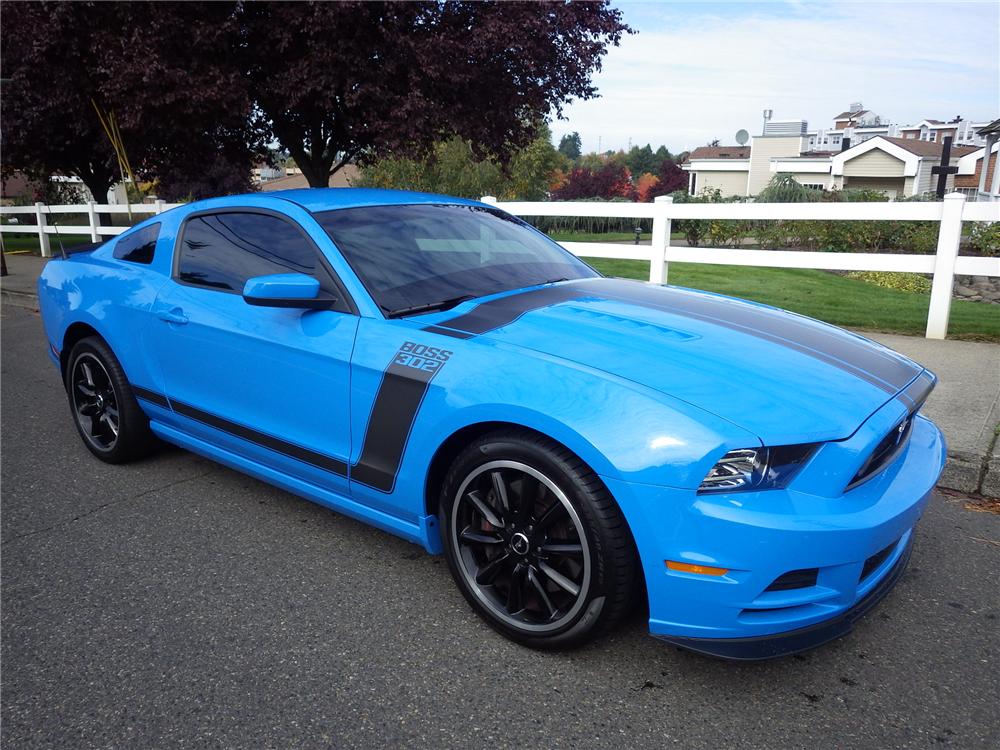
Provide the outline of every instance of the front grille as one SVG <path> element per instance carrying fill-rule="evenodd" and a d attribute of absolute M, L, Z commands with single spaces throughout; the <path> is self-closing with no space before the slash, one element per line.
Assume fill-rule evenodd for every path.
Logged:
<path fill-rule="evenodd" d="M 817 568 L 790 571 L 778 577 L 767 587 L 766 591 L 782 591 L 806 588 L 815 586 L 817 582 L 818 570 Z"/>
<path fill-rule="evenodd" d="M 905 445 L 910 435 L 913 419 L 913 413 L 892 429 L 880 442 L 850 482 L 846 489 L 850 490 L 874 476 L 892 462 Z"/>
<path fill-rule="evenodd" d="M 860 580 L 863 581 L 882 565 L 891 554 L 898 544 L 898 540 L 865 560 L 861 574 Z"/>

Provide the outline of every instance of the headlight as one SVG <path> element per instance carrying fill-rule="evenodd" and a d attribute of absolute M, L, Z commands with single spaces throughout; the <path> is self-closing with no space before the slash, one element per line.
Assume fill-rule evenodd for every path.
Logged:
<path fill-rule="evenodd" d="M 802 467 L 816 449 L 815 443 L 767 448 L 736 449 L 725 454 L 708 473 L 698 489 L 699 493 L 776 489 L 786 486 Z"/>

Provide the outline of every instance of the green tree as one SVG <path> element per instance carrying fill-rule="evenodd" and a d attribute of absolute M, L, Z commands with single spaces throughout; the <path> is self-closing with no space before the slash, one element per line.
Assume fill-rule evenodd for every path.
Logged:
<path fill-rule="evenodd" d="M 656 150 L 655 155 L 658 161 L 661 162 L 666 159 L 671 159 L 673 158 L 668 149 L 663 145 L 662 145 Z"/>
<path fill-rule="evenodd" d="M 637 176 L 646 173 L 656 174 L 665 158 L 658 158 L 649 144 L 642 147 L 633 146 L 626 156 L 626 163 L 633 175 Z"/>
<path fill-rule="evenodd" d="M 551 142 L 551 134 L 546 124 L 538 127 L 538 136 L 524 148 L 514 152 L 505 168 L 495 157 L 478 158 L 473 144 L 456 137 L 436 144 L 428 156 L 420 159 L 402 157 L 383 159 L 363 169 L 360 178 L 354 184 L 359 186 L 426 191 L 476 199 L 486 195 L 493 195 L 503 200 L 542 200 L 547 197 L 549 182 L 554 171 L 559 167 L 561 159 Z"/>
<path fill-rule="evenodd" d="M 582 150 L 582 141 L 578 132 L 576 131 L 565 135 L 559 141 L 558 152 L 573 161 L 580 157 Z"/>

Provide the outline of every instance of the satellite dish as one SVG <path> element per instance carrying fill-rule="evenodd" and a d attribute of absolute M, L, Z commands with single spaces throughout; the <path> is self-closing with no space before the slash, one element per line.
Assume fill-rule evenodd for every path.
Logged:
<path fill-rule="evenodd" d="M 748 131 L 744 129 L 741 129 L 736 133 L 735 138 L 736 142 L 741 146 L 745 145 L 749 139 L 749 135 Z"/>

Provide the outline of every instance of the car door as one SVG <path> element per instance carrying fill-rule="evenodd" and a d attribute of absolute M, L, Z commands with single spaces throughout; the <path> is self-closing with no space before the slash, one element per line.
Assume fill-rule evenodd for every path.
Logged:
<path fill-rule="evenodd" d="M 336 275 L 306 231 L 287 216 L 260 209 L 221 209 L 189 215 L 178 232 L 172 276 L 156 297 L 148 338 L 161 372 L 175 427 L 198 439 L 338 493 L 347 495 L 347 464 L 350 454 L 350 363 L 358 322 L 352 303 Z M 306 273 L 320 280 L 321 295 L 334 299 L 329 310 L 252 306 L 240 295 L 248 277 L 291 272 Z"/>

